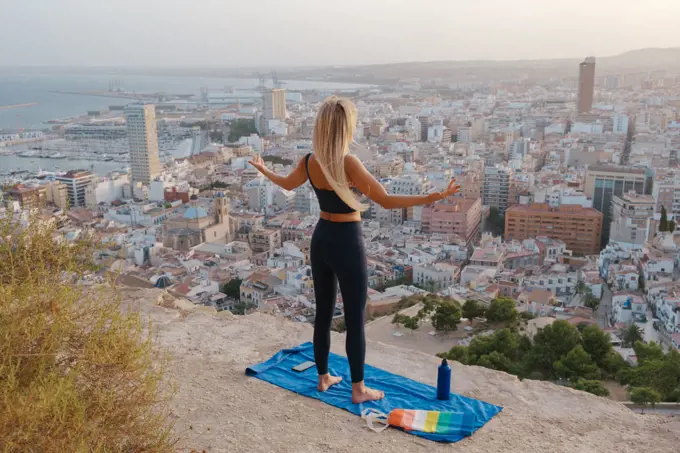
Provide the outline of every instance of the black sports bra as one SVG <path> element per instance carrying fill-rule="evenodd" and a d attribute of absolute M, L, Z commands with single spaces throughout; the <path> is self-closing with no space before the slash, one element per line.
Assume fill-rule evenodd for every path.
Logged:
<path fill-rule="evenodd" d="M 335 191 L 317 188 L 312 181 L 308 166 L 311 153 L 309 153 L 305 158 L 305 165 L 309 181 L 316 194 L 319 202 L 320 210 L 327 213 L 336 214 L 346 214 L 356 212 L 356 210 L 348 206 L 339 196 Z"/>

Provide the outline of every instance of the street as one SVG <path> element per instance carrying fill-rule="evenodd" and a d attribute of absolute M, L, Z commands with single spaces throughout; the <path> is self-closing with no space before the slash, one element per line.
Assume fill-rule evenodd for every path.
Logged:
<path fill-rule="evenodd" d="M 603 284 L 603 293 L 601 301 L 596 314 L 596 319 L 600 328 L 604 329 L 610 327 L 610 320 L 612 309 L 612 292 L 606 284 Z"/>
<path fill-rule="evenodd" d="M 643 338 L 645 342 L 649 342 L 653 341 L 657 343 L 661 343 L 661 339 L 659 331 L 655 330 L 653 327 L 653 315 L 651 309 L 648 309 L 647 314 L 647 323 L 636 323 L 639 327 L 643 329 Z"/>

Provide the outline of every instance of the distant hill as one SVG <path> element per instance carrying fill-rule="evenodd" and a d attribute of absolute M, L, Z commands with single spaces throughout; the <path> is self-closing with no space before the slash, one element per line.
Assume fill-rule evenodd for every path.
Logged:
<path fill-rule="evenodd" d="M 328 80 L 370 83 L 392 83 L 397 80 L 410 77 L 429 78 L 444 78 L 450 80 L 470 81 L 482 79 L 487 80 L 505 80 L 525 77 L 541 80 L 556 77 L 577 77 L 578 63 L 587 56 L 577 58 L 518 60 L 483 60 L 410 62 L 388 64 L 314 68 L 284 70 L 279 70 L 280 77 L 289 79 L 309 77 L 322 77 Z M 641 72 L 646 72 L 655 70 L 680 71 L 680 47 L 673 48 L 654 48 L 634 50 L 619 55 L 600 57 L 596 55 L 598 75 Z"/>
<path fill-rule="evenodd" d="M 412 77 L 427 78 L 444 78 L 448 80 L 470 81 L 477 80 L 506 80 L 516 78 L 528 78 L 543 80 L 555 77 L 577 77 L 578 65 L 587 55 L 576 58 L 509 60 L 477 60 L 410 62 L 371 65 L 298 67 L 275 68 L 281 80 L 303 80 L 309 78 L 316 80 L 363 83 L 385 83 L 392 84 L 400 79 Z M 596 74 L 601 75 L 666 70 L 670 72 L 680 72 L 680 46 L 669 48 L 650 48 L 634 50 L 611 56 L 602 56 L 594 55 L 597 61 Z M 95 73 L 123 75 L 128 74 L 189 76 L 240 77 L 254 78 L 256 73 L 267 70 L 261 68 L 200 67 L 119 67 L 53 68 L 38 67 L 22 68 L 4 68 L 5 70 L 14 69 L 26 73 L 36 72 L 43 73 Z"/>
<path fill-rule="evenodd" d="M 643 67 L 651 70 L 655 69 L 676 68 L 680 67 L 680 47 L 673 47 L 671 48 L 650 48 L 634 50 L 617 55 L 598 59 L 603 65 L 615 67 Z"/>

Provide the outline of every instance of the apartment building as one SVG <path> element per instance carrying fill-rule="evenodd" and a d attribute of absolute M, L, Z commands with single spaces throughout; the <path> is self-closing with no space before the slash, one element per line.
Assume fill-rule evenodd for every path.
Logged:
<path fill-rule="evenodd" d="M 660 213 L 663 206 L 666 210 L 669 218 L 674 218 L 680 214 L 680 176 L 673 176 L 655 180 L 653 187 L 652 194 L 655 201 L 655 212 Z"/>
<path fill-rule="evenodd" d="M 499 165 L 494 166 L 487 166 L 484 170 L 483 199 L 483 204 L 492 207 L 498 208 L 502 215 L 508 207 L 509 194 L 510 188 L 510 180 L 513 173 L 513 169 Z"/>
<path fill-rule="evenodd" d="M 424 233 L 438 233 L 457 236 L 463 239 L 468 246 L 479 237 L 482 207 L 480 199 L 468 199 L 452 198 L 447 201 L 423 207 L 422 216 L 422 228 Z"/>
<path fill-rule="evenodd" d="M 587 208 L 577 205 L 564 205 L 554 208 L 547 204 L 534 203 L 529 205 L 515 205 L 507 210 L 505 216 L 505 240 L 523 240 L 543 236 L 563 241 L 570 250 L 575 253 L 586 255 L 599 253 L 600 246 L 603 214 L 592 208 Z"/>
<path fill-rule="evenodd" d="M 640 194 L 650 195 L 652 190 L 653 173 L 651 169 L 611 166 L 590 166 L 587 171 L 585 183 L 585 195 L 593 199 L 593 208 L 603 214 L 603 228 L 601 240 L 601 247 L 605 246 L 609 241 L 612 213 L 612 201 L 614 196 L 620 196 L 631 191 Z"/>
<path fill-rule="evenodd" d="M 279 230 L 261 229 L 249 232 L 249 242 L 253 253 L 272 252 L 276 249 L 281 247 L 281 235 Z"/>
<path fill-rule="evenodd" d="M 8 197 L 19 202 L 20 206 L 24 209 L 35 209 L 45 205 L 47 198 L 47 189 L 43 186 L 27 186 L 23 184 L 17 184 L 7 191 Z"/>
<path fill-rule="evenodd" d="M 263 112 L 264 118 L 268 120 L 275 119 L 285 120 L 286 116 L 286 90 L 282 88 L 275 88 L 265 92 L 263 99 Z"/>
<path fill-rule="evenodd" d="M 630 192 L 619 196 L 614 196 L 612 202 L 612 220 L 610 232 L 610 241 L 629 244 L 644 245 L 650 236 L 649 228 L 655 211 L 655 199 L 650 195 L 639 195 L 634 192 Z"/>
<path fill-rule="evenodd" d="M 96 176 L 92 173 L 88 171 L 78 170 L 66 172 L 66 174 L 57 176 L 56 180 L 66 185 L 70 207 L 81 207 L 86 205 L 86 187 L 91 184 L 96 180 Z"/>

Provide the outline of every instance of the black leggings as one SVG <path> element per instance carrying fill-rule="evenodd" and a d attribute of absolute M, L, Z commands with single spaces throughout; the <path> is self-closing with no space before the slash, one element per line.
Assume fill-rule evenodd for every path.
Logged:
<path fill-rule="evenodd" d="M 330 350 L 331 328 L 337 294 L 337 288 L 339 284 L 343 302 L 346 328 L 346 353 L 348 358 L 353 384 L 364 380 L 365 347 L 364 324 L 364 313 L 367 295 L 367 266 L 361 222 L 335 223 L 320 218 L 312 235 L 310 255 L 316 302 L 316 315 L 314 327 L 314 352 L 317 369 L 320 375 L 328 373 L 328 358 Z"/>

